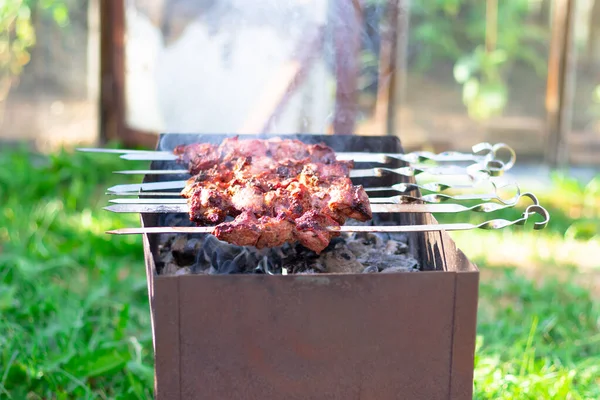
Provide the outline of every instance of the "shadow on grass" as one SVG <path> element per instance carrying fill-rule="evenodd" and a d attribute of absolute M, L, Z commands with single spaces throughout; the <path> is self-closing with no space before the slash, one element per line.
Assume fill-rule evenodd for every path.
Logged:
<path fill-rule="evenodd" d="M 137 222 L 137 218 L 112 215 L 101 209 L 103 188 L 126 179 L 110 173 L 114 169 L 124 167 L 124 162 L 113 156 L 92 157 L 79 153 L 64 153 L 42 156 L 31 154 L 24 150 L 0 151 L 0 241 L 2 249 L 0 256 L 0 363 L 3 367 L 0 376 L 0 399 L 10 395 L 13 399 L 72 398 L 151 398 L 153 379 L 151 330 L 140 237 L 114 239 L 105 235 L 104 230 Z"/>

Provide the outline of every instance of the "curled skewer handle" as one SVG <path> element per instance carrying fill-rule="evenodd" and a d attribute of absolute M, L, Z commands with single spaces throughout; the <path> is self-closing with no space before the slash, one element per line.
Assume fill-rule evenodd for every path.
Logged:
<path fill-rule="evenodd" d="M 500 161 L 504 164 L 503 168 L 505 171 L 511 169 L 514 165 L 516 161 L 516 152 L 509 146 L 503 143 L 499 143 L 494 145 L 492 149 L 493 155 L 493 160 Z M 509 152 L 509 161 L 502 161 L 498 157 L 498 153 L 501 149 Z"/>
<path fill-rule="evenodd" d="M 524 220 L 521 224 L 525 223 L 529 217 L 537 214 L 543 218 L 543 220 L 534 222 L 534 229 L 539 230 L 544 229 L 548 224 L 550 220 L 550 216 L 547 210 L 543 207 L 537 204 L 527 207 L 523 215 Z"/>
<path fill-rule="evenodd" d="M 490 220 L 474 226 L 475 228 L 489 230 L 496 230 L 505 228 L 512 225 L 525 225 L 529 218 L 535 215 L 541 216 L 544 220 L 534 222 L 533 230 L 540 230 L 545 228 L 548 224 L 550 220 L 550 215 L 546 209 L 538 204 L 530 205 L 523 214 L 522 217 L 512 221 L 503 219 L 498 219 Z"/>
<path fill-rule="evenodd" d="M 459 204 L 449 204 L 434 206 L 436 209 L 430 212 L 452 212 L 457 213 L 470 211 L 484 213 L 489 213 L 505 209 L 514 207 L 517 202 L 510 204 L 502 204 L 486 202 L 467 207 Z M 428 201 L 425 196 L 424 198 L 414 197 L 416 196 L 399 195 L 399 196 L 376 198 L 371 198 L 370 201 L 373 204 L 405 204 L 409 201 L 420 200 L 426 202 L 437 202 L 435 201 Z M 523 193 L 517 200 L 524 198 L 528 198 L 535 205 L 539 205 L 538 199 L 531 193 Z M 446 198 L 452 199 L 452 196 L 440 195 Z M 395 206 L 386 206 L 391 209 Z"/>
<path fill-rule="evenodd" d="M 471 179 L 476 181 L 485 180 L 492 176 L 498 176 L 502 174 L 504 170 L 492 168 L 490 171 L 480 164 L 473 164 L 467 167 L 450 166 L 448 167 L 411 167 L 389 168 L 382 167 L 374 168 L 375 176 L 381 176 L 387 173 L 392 173 L 407 176 L 415 176 L 426 173 L 433 175 L 463 175 L 467 174 Z"/>
<path fill-rule="evenodd" d="M 487 181 L 493 188 L 493 192 L 484 194 L 466 194 L 450 195 L 439 193 L 435 193 L 422 196 L 420 199 L 429 203 L 438 203 L 452 200 L 457 201 L 480 200 L 491 201 L 493 200 L 505 205 L 515 205 L 521 197 L 520 188 L 515 183 L 511 183 L 498 187 L 493 181 Z M 514 186 L 515 190 L 515 194 L 508 198 L 504 198 L 499 195 L 498 188 L 502 189 Z"/>
<path fill-rule="evenodd" d="M 406 193 L 414 191 L 418 189 L 429 191 L 435 193 L 418 197 L 415 196 L 409 197 L 414 200 L 421 200 L 432 203 L 437 203 L 449 200 L 495 200 L 503 204 L 515 204 L 519 199 L 521 194 L 519 186 L 515 183 L 510 183 L 498 186 L 495 182 L 489 180 L 484 183 L 491 185 L 492 192 L 488 194 L 478 194 L 456 195 L 452 196 L 439 193 L 449 189 L 474 189 L 481 185 L 451 185 L 435 182 L 422 184 L 404 183 L 395 184 L 389 187 L 369 187 L 363 189 L 368 192 L 388 192 L 392 191 L 402 193 Z M 511 196 L 507 198 L 500 195 L 499 191 L 510 187 L 514 188 L 514 194 L 510 190 Z"/>

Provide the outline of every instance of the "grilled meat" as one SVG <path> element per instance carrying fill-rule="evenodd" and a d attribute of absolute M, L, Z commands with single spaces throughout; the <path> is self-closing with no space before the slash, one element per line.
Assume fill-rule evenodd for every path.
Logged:
<path fill-rule="evenodd" d="M 292 164 L 299 166 L 311 162 L 316 163 L 331 164 L 336 162 L 335 151 L 323 144 L 307 145 L 298 140 L 274 138 L 267 140 L 252 139 L 240 140 L 236 137 L 225 139 L 221 145 L 201 144 L 182 145 L 175 148 L 174 153 L 180 156 L 180 162 L 186 164 L 191 173 L 195 174 L 202 170 L 206 170 L 221 164 L 231 167 L 238 159 L 246 159 L 259 158 L 284 165 Z"/>
<path fill-rule="evenodd" d="M 353 163 L 336 161 L 334 151 L 323 145 L 306 145 L 296 140 L 246 140 L 228 139 L 219 146 L 196 144 L 178 148 L 177 152 L 189 163 L 193 176 L 181 194 L 188 199 L 191 220 L 199 225 L 216 225 L 215 234 L 219 239 L 242 246 L 275 247 L 287 242 L 297 241 L 318 253 L 323 250 L 337 233 L 326 230 L 330 226 L 340 226 L 349 218 L 365 221 L 372 218 L 368 196 L 362 187 L 353 185 L 348 176 Z M 236 218 L 230 222 L 224 222 L 229 215 Z"/>

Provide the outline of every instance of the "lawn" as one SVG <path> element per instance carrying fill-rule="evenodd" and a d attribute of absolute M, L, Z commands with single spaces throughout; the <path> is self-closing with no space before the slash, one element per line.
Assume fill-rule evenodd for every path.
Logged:
<path fill-rule="evenodd" d="M 2 148 L 0 156 L 0 398 L 27 399 L 151 399 L 153 383 L 152 341 L 140 237 L 109 237 L 104 230 L 139 224 L 136 216 L 111 214 L 100 209 L 106 202 L 102 190 L 125 179 L 110 173 L 113 169 L 141 167 L 112 156 L 62 152 L 48 156 L 34 156 L 21 149 Z M 475 378 L 475 391 L 477 399 L 600 399 L 600 316 L 599 293 L 591 286 L 600 268 L 600 240 L 597 233 L 600 222 L 597 211 L 598 193 L 591 184 L 586 188 L 564 177 L 556 177 L 555 184 L 543 198 L 554 218 L 548 230 L 535 232 L 528 226 L 497 232 L 472 231 L 453 234 L 459 245 L 482 269 Z M 511 210 L 500 217 L 515 215 Z"/>

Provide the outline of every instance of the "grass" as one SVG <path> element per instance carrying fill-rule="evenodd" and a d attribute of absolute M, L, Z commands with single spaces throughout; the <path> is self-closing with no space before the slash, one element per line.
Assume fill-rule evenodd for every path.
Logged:
<path fill-rule="evenodd" d="M 0 149 L 0 399 L 151 399 L 153 384 L 153 366 L 150 321 L 140 237 L 110 237 L 104 234 L 106 229 L 138 224 L 137 217 L 110 214 L 100 209 L 105 203 L 102 189 L 125 179 L 106 172 L 119 168 L 136 168 L 129 162 L 119 162 L 115 156 L 59 153 L 46 157 L 33 155 L 22 149 Z M 528 226 L 504 232 L 467 232 L 454 234 L 460 246 L 482 266 L 482 272 L 475 379 L 475 391 L 477 399 L 600 399 L 600 308 L 591 292 L 577 282 L 578 269 L 565 267 L 573 257 L 558 258 L 559 246 L 569 246 L 570 251 L 598 249 L 598 239 L 586 224 L 597 224 L 599 219 L 588 203 L 581 207 L 575 204 L 581 197 L 578 191 L 565 210 L 564 202 L 550 202 L 553 224 L 545 231 L 532 233 Z M 504 257 L 515 248 L 533 248 L 528 257 L 549 270 L 567 271 L 555 278 L 529 279 L 517 268 L 507 268 L 508 264 L 520 265 L 525 261 Z M 495 259 L 479 249 L 484 242 L 497 252 Z M 568 189 L 562 188 L 561 195 L 569 196 Z M 551 249 L 541 255 L 539 248 Z"/>

